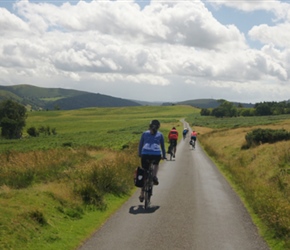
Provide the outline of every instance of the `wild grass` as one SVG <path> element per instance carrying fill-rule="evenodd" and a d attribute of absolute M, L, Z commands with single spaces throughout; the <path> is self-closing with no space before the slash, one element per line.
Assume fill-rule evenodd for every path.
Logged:
<path fill-rule="evenodd" d="M 43 240 L 43 246 L 37 249 L 53 249 L 54 241 L 62 241 L 63 237 L 67 237 L 68 231 L 61 231 L 57 230 L 66 222 L 68 228 L 77 224 L 92 211 L 105 211 L 108 206 L 107 199 L 108 195 L 124 198 L 130 194 L 133 188 L 133 171 L 139 163 L 137 155 L 132 152 L 137 147 L 133 147 L 119 152 L 112 151 L 78 150 L 51 150 L 34 152 L 30 155 L 26 156 L 21 153 L 11 153 L 8 161 L 4 162 L 5 168 L 1 167 L 0 211 L 1 215 L 0 222 L 0 249 L 35 249 L 27 247 L 31 242 Z M 79 242 L 73 241 L 76 246 Z M 63 249 L 69 249 L 65 245 Z M 99 154 L 103 155 L 100 160 Z"/>
<path fill-rule="evenodd" d="M 242 147 L 245 142 L 245 138 L 246 134 L 256 128 L 283 129 L 290 131 L 290 120 L 286 120 L 279 123 L 268 125 L 231 129 L 219 129 L 203 132 L 201 127 L 197 127 L 197 132 L 200 129 L 199 139 L 205 150 L 218 162 L 221 169 L 242 195 L 250 208 L 253 212 L 262 222 L 265 226 L 263 234 L 271 245 L 273 249 L 290 249 L 290 201 L 289 197 L 290 191 L 290 141 L 284 141 L 270 144 L 266 143 L 243 151 Z"/>
<path fill-rule="evenodd" d="M 137 144 L 143 131 L 147 129 L 150 121 L 158 118 L 161 122 L 161 131 L 166 138 L 170 129 L 175 125 L 181 132 L 182 128 L 181 119 L 198 110 L 186 106 L 180 107 L 146 107 L 89 109 L 70 111 L 55 111 L 33 112 L 29 113 L 26 128 L 32 127 L 48 126 L 57 128 L 58 135 L 30 137 L 25 132 L 22 140 L 0 140 L 0 249 L 60 249 L 74 249 L 115 210 L 127 199 L 135 188 L 133 184 L 133 174 L 140 161 L 137 155 Z"/>
<path fill-rule="evenodd" d="M 230 128 L 232 129 L 242 127 L 250 127 L 260 125 L 270 125 L 282 122 L 282 121 L 290 119 L 290 115 L 283 115 L 263 116 L 245 117 L 241 116 L 239 117 L 231 117 L 217 118 L 213 116 L 202 116 L 201 117 L 199 113 L 193 113 L 189 116 L 187 121 L 191 124 L 189 125 L 193 126 L 202 127 L 206 127 L 215 129 Z"/>

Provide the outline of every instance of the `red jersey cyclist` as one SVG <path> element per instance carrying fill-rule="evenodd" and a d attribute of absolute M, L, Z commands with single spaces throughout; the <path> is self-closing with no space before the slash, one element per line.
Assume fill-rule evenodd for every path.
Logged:
<path fill-rule="evenodd" d="M 191 133 L 191 139 L 190 143 L 193 147 L 194 149 L 195 147 L 197 137 L 197 133 L 194 129 Z"/>
<path fill-rule="evenodd" d="M 178 136 L 178 132 L 174 126 L 170 131 L 168 135 L 168 137 L 170 144 L 173 148 L 173 158 L 175 158 L 177 144 Z"/>

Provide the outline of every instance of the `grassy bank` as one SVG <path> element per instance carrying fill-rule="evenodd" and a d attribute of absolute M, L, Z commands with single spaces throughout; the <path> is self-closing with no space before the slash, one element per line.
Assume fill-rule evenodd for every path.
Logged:
<path fill-rule="evenodd" d="M 44 153 L 50 156 L 43 158 L 44 152 L 40 151 L 33 152 L 34 157 L 29 162 L 19 161 L 27 154 L 12 153 L 8 161 L 2 161 L 7 168 L 2 168 L 0 173 L 2 184 L 0 190 L 0 240 L 0 249 L 73 249 L 94 229 L 101 225 L 105 219 L 127 199 L 133 190 L 133 172 L 138 163 L 138 158 L 133 156 L 129 148 L 124 152 L 81 150 L 70 151 L 49 150 Z M 101 160 L 96 160 L 99 154 L 103 155 Z"/>
<path fill-rule="evenodd" d="M 96 229 L 117 209 L 127 200 L 135 189 L 133 185 L 133 173 L 139 162 L 137 155 L 137 143 L 143 131 L 147 129 L 150 120 L 157 118 L 161 121 L 161 131 L 166 136 L 171 128 L 175 125 L 181 132 L 182 126 L 180 119 L 198 111 L 190 107 L 145 107 L 89 109 L 70 111 L 29 112 L 26 128 L 43 126 L 57 129 L 57 135 L 43 135 L 33 138 L 24 133 L 24 138 L 20 140 L 0 140 L 0 249 L 60 249 L 74 249 Z"/>
<path fill-rule="evenodd" d="M 199 133 L 199 140 L 207 152 L 218 164 L 221 170 L 232 184 L 245 202 L 256 223 L 258 223 L 262 234 L 271 246 L 272 249 L 290 249 L 290 175 L 290 141 L 284 141 L 271 144 L 265 144 L 245 150 L 241 149 L 245 142 L 245 135 L 249 132 L 256 128 L 264 128 L 279 129 L 283 128 L 290 131 L 290 120 L 283 117 L 281 120 L 269 125 L 261 119 L 256 123 L 265 125 L 254 126 L 255 122 L 251 127 L 245 127 L 230 129 L 229 130 L 225 124 L 224 128 L 213 129 L 195 126 L 195 128 Z M 230 121 L 234 123 L 234 118 Z"/>

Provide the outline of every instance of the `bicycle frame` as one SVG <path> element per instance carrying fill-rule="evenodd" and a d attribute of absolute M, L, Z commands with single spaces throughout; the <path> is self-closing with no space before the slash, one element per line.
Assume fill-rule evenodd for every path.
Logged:
<path fill-rule="evenodd" d="M 151 162 L 148 170 L 145 170 L 145 180 L 143 188 L 145 201 L 145 209 L 147 209 L 150 205 L 150 201 L 153 191 L 153 172 L 154 166 L 152 162 Z"/>
<path fill-rule="evenodd" d="M 195 145 L 196 141 L 192 139 L 191 140 L 192 144 L 191 142 L 192 149 L 195 149 Z"/>

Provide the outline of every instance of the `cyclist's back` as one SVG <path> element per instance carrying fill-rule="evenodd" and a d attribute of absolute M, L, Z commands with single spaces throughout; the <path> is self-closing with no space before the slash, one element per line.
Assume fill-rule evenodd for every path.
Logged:
<path fill-rule="evenodd" d="M 186 136 L 188 132 L 188 128 L 184 128 L 183 133 L 183 138 L 185 139 Z"/>

